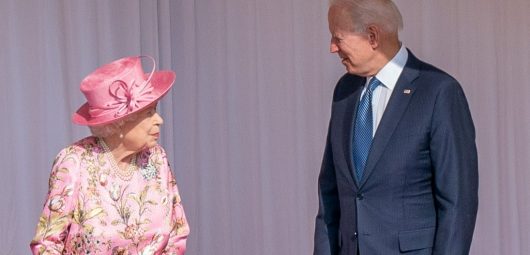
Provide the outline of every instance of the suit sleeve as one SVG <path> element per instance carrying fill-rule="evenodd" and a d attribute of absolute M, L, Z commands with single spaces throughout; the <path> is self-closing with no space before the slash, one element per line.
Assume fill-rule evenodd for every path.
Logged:
<path fill-rule="evenodd" d="M 451 254 L 455 255 L 468 254 L 472 239 L 478 206 L 478 168 L 474 126 L 467 102 L 461 86 L 453 79 L 450 84 L 442 87 L 437 96 L 433 117 L 431 140 L 431 157 L 433 165 L 434 184 L 433 188 L 437 213 L 437 228 L 433 254 Z"/>
<path fill-rule="evenodd" d="M 318 182 L 319 209 L 316 218 L 314 245 L 314 255 L 333 255 L 338 254 L 339 248 L 339 235 L 338 231 L 339 227 L 340 209 L 335 171 L 333 161 L 333 155 L 330 140 L 329 129 L 328 131 L 328 135 Z"/>

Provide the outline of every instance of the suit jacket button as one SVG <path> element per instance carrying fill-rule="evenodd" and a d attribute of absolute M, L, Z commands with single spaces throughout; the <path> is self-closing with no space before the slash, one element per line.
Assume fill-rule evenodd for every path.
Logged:
<path fill-rule="evenodd" d="M 363 194 L 362 193 L 358 193 L 357 195 L 357 199 L 359 200 L 363 200 L 364 198 Z"/>
<path fill-rule="evenodd" d="M 354 232 L 352 238 L 351 236 L 352 241 L 355 241 L 357 239 L 358 233 L 356 232 Z"/>

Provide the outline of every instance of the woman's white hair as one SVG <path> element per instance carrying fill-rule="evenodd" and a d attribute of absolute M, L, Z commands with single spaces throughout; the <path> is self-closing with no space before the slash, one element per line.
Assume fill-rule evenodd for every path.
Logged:
<path fill-rule="evenodd" d="M 330 0 L 329 6 L 343 7 L 351 20 L 353 26 L 354 32 L 364 32 L 369 25 L 378 25 L 384 32 L 397 34 L 399 30 L 403 28 L 403 22 L 402 17 L 397 7 L 392 0 Z"/>
<path fill-rule="evenodd" d="M 90 126 L 89 128 L 92 135 L 97 137 L 102 138 L 108 137 L 113 135 L 118 134 L 121 132 L 121 127 L 127 122 L 136 120 L 137 115 L 134 113 L 120 120 L 116 121 L 106 124 L 98 126 Z"/>

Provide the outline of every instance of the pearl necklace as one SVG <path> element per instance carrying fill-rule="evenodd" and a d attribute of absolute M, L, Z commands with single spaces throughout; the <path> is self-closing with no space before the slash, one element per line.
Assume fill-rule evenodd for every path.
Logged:
<path fill-rule="evenodd" d="M 118 166 L 109 148 L 103 140 L 104 139 L 98 139 L 101 146 L 104 150 L 108 161 L 109 162 L 114 173 L 117 177 L 124 181 L 130 181 L 135 173 L 136 173 L 136 162 L 137 156 L 135 153 L 132 157 L 128 167 L 124 170 Z"/>

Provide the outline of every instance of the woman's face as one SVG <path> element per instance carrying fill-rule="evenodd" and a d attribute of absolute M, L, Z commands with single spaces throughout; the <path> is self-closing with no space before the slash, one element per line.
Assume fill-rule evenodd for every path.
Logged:
<path fill-rule="evenodd" d="M 136 113 L 136 118 L 132 121 L 128 121 L 123 125 L 122 130 L 123 138 L 122 142 L 125 148 L 135 151 L 139 151 L 145 148 L 151 148 L 157 144 L 160 134 L 160 127 L 163 123 L 163 119 L 156 111 L 156 103 Z"/>

